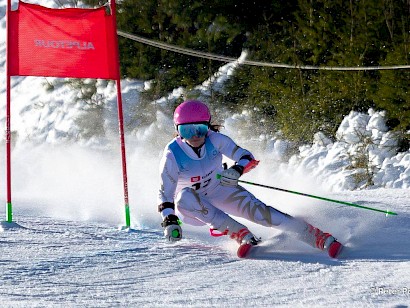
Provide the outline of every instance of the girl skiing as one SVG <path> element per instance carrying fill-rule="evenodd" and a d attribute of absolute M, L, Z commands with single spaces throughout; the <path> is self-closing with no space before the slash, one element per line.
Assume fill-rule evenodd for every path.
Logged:
<path fill-rule="evenodd" d="M 182 231 L 176 211 L 185 223 L 193 225 L 209 225 L 212 235 L 228 235 L 239 243 L 237 255 L 241 258 L 246 257 L 253 246 L 257 245 L 260 240 L 251 233 L 247 227 L 233 219 L 230 215 L 244 218 L 258 224 L 269 227 L 274 227 L 294 234 L 296 238 L 318 249 L 326 251 L 330 257 L 337 258 L 343 246 L 329 233 L 325 233 L 302 220 L 293 217 L 263 203 L 244 188 L 238 184 L 239 177 L 254 168 L 259 163 L 249 151 L 240 147 L 229 137 L 218 132 L 215 126 L 210 125 L 211 117 L 209 109 L 205 104 L 199 101 L 191 100 L 184 102 L 177 107 L 174 113 L 174 123 L 178 136 L 171 141 L 165 148 L 160 165 L 160 185 L 158 197 L 158 208 L 163 220 L 164 235 L 170 241 L 179 241 L 182 237 Z M 222 161 L 223 155 L 235 162 L 233 166 L 227 169 L 223 168 Z"/>

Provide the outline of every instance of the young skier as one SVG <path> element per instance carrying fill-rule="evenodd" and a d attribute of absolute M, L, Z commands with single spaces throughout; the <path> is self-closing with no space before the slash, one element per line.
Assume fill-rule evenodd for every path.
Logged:
<path fill-rule="evenodd" d="M 182 231 L 176 209 L 185 223 L 193 225 L 209 225 L 212 236 L 228 235 L 239 243 L 238 257 L 246 257 L 253 246 L 258 244 L 260 240 L 251 233 L 247 227 L 233 219 L 230 215 L 244 218 L 258 224 L 269 227 L 275 227 L 293 234 L 302 241 L 321 250 L 327 251 L 328 255 L 333 258 L 337 258 L 343 246 L 329 233 L 325 233 L 302 220 L 293 217 L 263 203 L 244 188 L 238 184 L 238 177 L 254 168 L 258 163 L 250 152 L 240 147 L 229 137 L 218 132 L 217 127 L 210 125 L 211 115 L 207 106 L 200 101 L 190 100 L 184 102 L 177 107 L 174 113 L 174 123 L 178 136 L 171 141 L 165 148 L 160 165 L 160 186 L 158 198 L 158 210 L 162 217 L 165 237 L 170 241 L 179 241 L 182 237 Z M 222 163 L 222 155 L 236 162 L 231 168 L 224 169 Z"/>

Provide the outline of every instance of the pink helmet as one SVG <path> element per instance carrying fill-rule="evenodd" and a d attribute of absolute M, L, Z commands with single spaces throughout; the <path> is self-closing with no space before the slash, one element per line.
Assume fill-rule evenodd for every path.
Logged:
<path fill-rule="evenodd" d="M 180 104 L 175 110 L 173 118 L 175 126 L 182 124 L 191 123 L 206 122 L 210 122 L 211 116 L 209 109 L 205 104 L 199 101 L 193 100 L 189 100 Z"/>

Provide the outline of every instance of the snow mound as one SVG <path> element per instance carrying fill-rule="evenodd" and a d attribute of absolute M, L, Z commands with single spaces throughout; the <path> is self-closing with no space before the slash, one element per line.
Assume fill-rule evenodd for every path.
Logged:
<path fill-rule="evenodd" d="M 352 111 L 349 115 L 344 118 L 337 131 L 337 142 L 332 142 L 320 132 L 316 134 L 312 145 L 303 146 L 299 149 L 299 153 L 291 158 L 288 165 L 282 167 L 288 170 L 299 170 L 318 178 L 329 187 L 335 190 L 352 190 L 370 187 L 375 188 L 381 187 L 390 188 L 410 188 L 410 152 L 397 153 L 398 137 L 392 132 L 387 130 L 384 112 L 376 112 L 370 109 L 368 114 L 360 113 Z"/>

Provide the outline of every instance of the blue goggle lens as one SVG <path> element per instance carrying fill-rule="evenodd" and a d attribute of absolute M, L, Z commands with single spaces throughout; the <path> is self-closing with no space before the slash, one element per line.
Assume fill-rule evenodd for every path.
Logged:
<path fill-rule="evenodd" d="M 209 128 L 207 124 L 199 123 L 193 123 L 191 124 L 182 124 L 178 125 L 178 132 L 181 137 L 185 139 L 189 139 L 195 136 L 198 137 L 202 137 L 206 136 L 207 133 Z"/>

